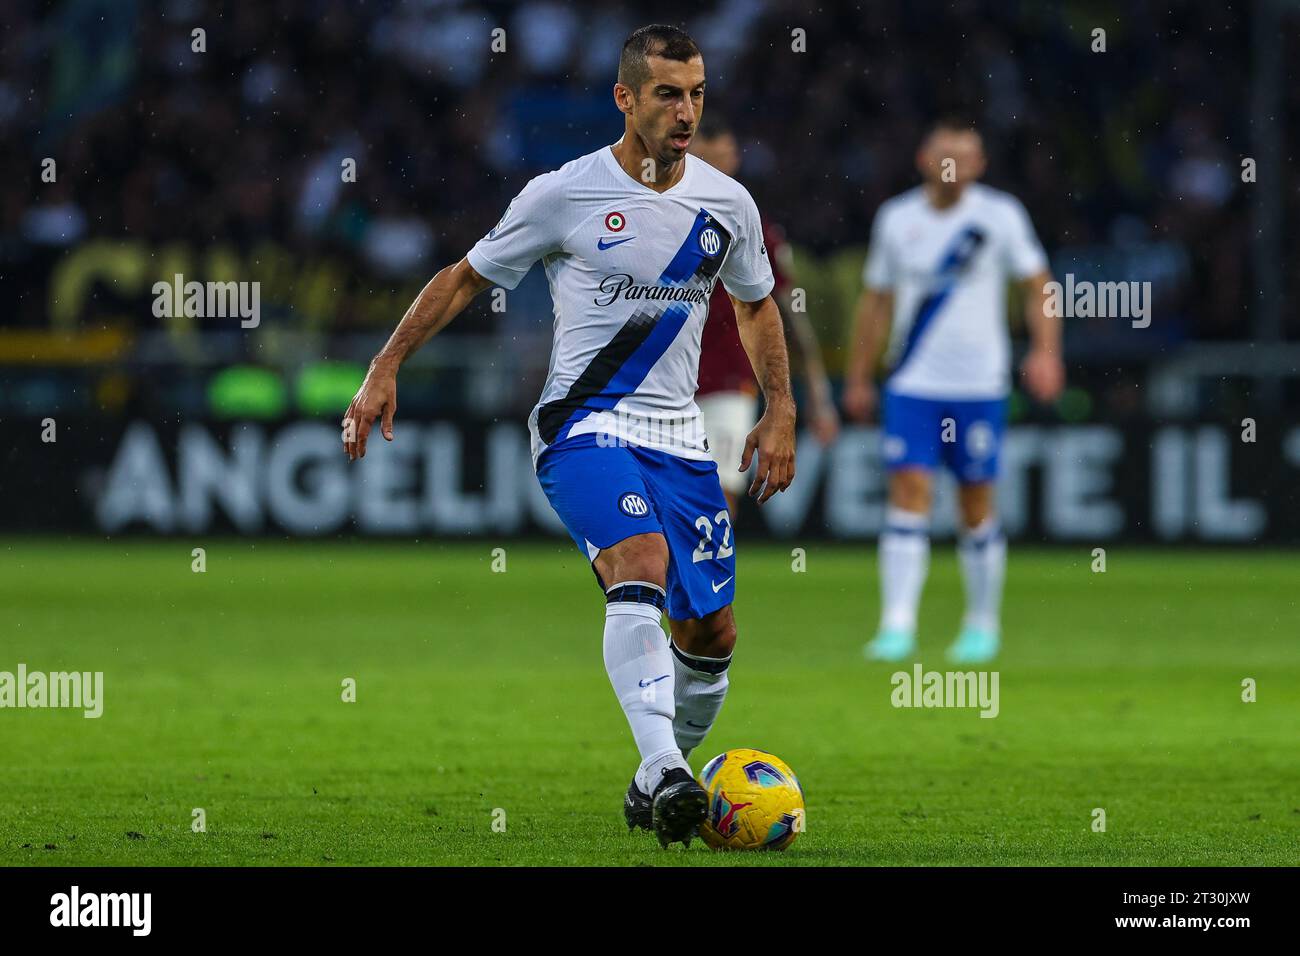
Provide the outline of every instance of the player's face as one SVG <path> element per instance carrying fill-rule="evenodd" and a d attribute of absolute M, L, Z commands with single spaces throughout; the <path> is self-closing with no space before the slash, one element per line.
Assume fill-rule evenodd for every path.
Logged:
<path fill-rule="evenodd" d="M 689 148 L 703 111 L 705 78 L 703 59 L 698 57 L 686 62 L 652 56 L 647 58 L 651 76 L 632 103 L 631 115 L 636 131 L 645 144 L 649 153 L 660 165 L 671 165 L 681 160 Z"/>
<path fill-rule="evenodd" d="M 721 133 L 710 139 L 697 138 L 692 142 L 690 151 L 720 171 L 728 175 L 734 175 L 740 166 L 740 151 L 735 137 L 730 133 Z"/>
<path fill-rule="evenodd" d="M 982 176 L 987 167 L 981 138 L 975 131 L 941 130 L 931 134 L 918 153 L 917 166 L 924 180 L 941 191 L 957 193 Z"/>

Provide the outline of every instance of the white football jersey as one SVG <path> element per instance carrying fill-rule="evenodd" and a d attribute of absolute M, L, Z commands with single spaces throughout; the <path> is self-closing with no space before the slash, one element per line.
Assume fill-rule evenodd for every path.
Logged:
<path fill-rule="evenodd" d="M 767 297 L 774 285 L 756 204 L 742 185 L 689 153 L 681 180 L 661 194 L 625 173 L 608 146 L 531 180 L 510 204 L 500 222 L 468 252 L 469 263 L 482 277 L 513 290 L 536 260 L 543 260 L 554 307 L 554 337 L 547 382 L 529 421 L 534 462 L 546 447 L 573 436 L 595 433 L 598 441 L 624 442 L 702 461 L 709 458 L 695 400 L 701 337 L 711 291 L 718 278 L 735 298 L 751 303 Z"/>
<path fill-rule="evenodd" d="M 891 370 L 886 385 L 893 392 L 925 399 L 991 399 L 1006 396 L 1010 386 L 1010 346 L 1006 310 L 1006 285 L 1011 279 L 1022 280 L 1047 269 L 1048 262 L 1024 207 L 1014 196 L 980 184 L 971 184 L 954 205 L 942 210 L 932 207 L 920 186 L 883 203 L 876 216 L 863 277 L 865 286 L 894 292 L 893 320 L 886 362 Z"/>

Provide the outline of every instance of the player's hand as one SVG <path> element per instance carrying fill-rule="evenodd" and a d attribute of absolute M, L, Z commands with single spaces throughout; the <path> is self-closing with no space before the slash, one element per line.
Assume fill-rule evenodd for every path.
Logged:
<path fill-rule="evenodd" d="M 394 439 L 393 418 L 396 408 L 396 374 L 373 366 L 350 404 L 342 421 L 344 451 L 350 460 L 356 460 L 365 456 L 368 437 L 376 417 L 382 416 L 381 432 L 390 443 Z"/>
<path fill-rule="evenodd" d="M 758 466 L 748 493 L 761 505 L 778 492 L 787 489 L 795 477 L 795 409 L 793 400 L 787 397 L 767 407 L 761 419 L 747 438 L 739 470 L 748 471 L 756 449 L 758 454 Z"/>
<path fill-rule="evenodd" d="M 833 404 L 829 400 L 817 404 L 814 409 L 811 424 L 813 433 L 819 443 L 824 447 L 828 447 L 833 444 L 838 436 L 840 425 L 839 417 Z"/>
<path fill-rule="evenodd" d="M 1021 371 L 1022 380 L 1026 389 L 1033 398 L 1042 403 L 1050 403 L 1056 400 L 1064 389 L 1065 372 L 1063 363 L 1058 353 L 1040 348 L 1032 348 L 1022 362 Z"/>
<path fill-rule="evenodd" d="M 865 379 L 847 379 L 842 399 L 843 406 L 847 416 L 854 421 L 867 422 L 876 409 L 878 402 L 877 389 L 872 381 Z"/>

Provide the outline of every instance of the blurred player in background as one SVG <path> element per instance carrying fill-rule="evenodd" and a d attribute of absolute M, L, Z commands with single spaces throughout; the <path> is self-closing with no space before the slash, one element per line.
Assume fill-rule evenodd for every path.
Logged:
<path fill-rule="evenodd" d="M 714 287 L 703 332 L 696 400 L 711 454 L 719 467 L 719 478 L 734 521 L 739 500 L 747 485 L 746 474 L 737 468 L 748 436 L 758 420 L 758 390 L 749 359 L 740 339 L 730 298 L 720 283 Z M 809 418 L 815 436 L 824 446 L 832 443 L 838 434 L 839 422 L 816 334 L 805 312 L 793 308 L 790 300 L 792 255 L 780 227 L 763 219 L 763 235 L 776 283 L 772 296 L 780 308 L 788 332 L 787 339 L 802 364 L 811 407 Z M 735 176 L 741 164 L 741 154 L 735 134 L 715 111 L 700 125 L 690 151 L 728 176 Z"/>
<path fill-rule="evenodd" d="M 1047 260 L 1024 207 L 1013 196 L 977 183 L 987 167 L 981 136 L 970 124 L 946 119 L 934 125 L 916 155 L 923 184 L 884 203 L 875 217 L 845 383 L 844 406 L 850 417 L 864 421 L 879 404 L 872 378 L 886 341 L 888 373 L 881 398 L 885 464 L 888 471 L 888 505 L 878 550 L 882 608 L 878 635 L 865 647 L 868 658 L 895 661 L 915 656 L 917 611 L 929 563 L 929 529 L 934 470 L 942 463 L 954 473 L 959 485 L 959 554 L 967 604 L 960 633 L 947 655 L 956 663 L 990 661 L 998 652 L 1006 547 L 995 510 L 995 488 L 1010 385 L 1010 344 L 1006 318 L 1006 287 L 1011 279 L 1022 285 L 1031 347 L 1020 369 L 1025 388 L 1037 401 L 1052 402 L 1064 388 L 1060 320 L 1045 315 L 1045 285 L 1051 280 Z"/>

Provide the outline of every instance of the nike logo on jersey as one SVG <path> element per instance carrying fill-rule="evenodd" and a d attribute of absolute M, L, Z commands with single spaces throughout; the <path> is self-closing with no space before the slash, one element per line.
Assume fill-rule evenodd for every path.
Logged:
<path fill-rule="evenodd" d="M 598 250 L 604 251 L 621 244 L 630 241 L 637 237 L 633 236 L 611 240 L 601 239 L 598 240 Z"/>
<path fill-rule="evenodd" d="M 732 580 L 734 575 L 719 583 L 712 583 L 713 592 L 716 594 Z"/>
<path fill-rule="evenodd" d="M 644 688 L 649 686 L 668 677 L 670 675 L 666 674 L 653 679 L 642 679 L 638 682 L 640 687 Z"/>

